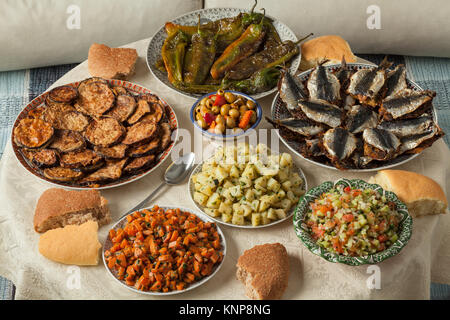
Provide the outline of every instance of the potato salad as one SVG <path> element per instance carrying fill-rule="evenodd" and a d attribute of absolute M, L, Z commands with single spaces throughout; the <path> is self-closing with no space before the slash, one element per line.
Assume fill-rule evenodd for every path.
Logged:
<path fill-rule="evenodd" d="M 277 220 L 286 218 L 291 210 L 297 203 L 300 197 L 305 191 L 305 185 L 302 178 L 294 167 L 291 155 L 287 153 L 275 154 L 264 144 L 259 144 L 255 147 L 245 143 L 241 143 L 236 146 L 228 146 L 217 149 L 213 157 L 204 162 L 200 171 L 192 176 L 192 182 L 195 190 L 193 195 L 194 201 L 203 207 L 205 213 L 216 218 L 221 218 L 223 222 L 239 225 L 251 225 L 256 226 L 269 224 Z"/>

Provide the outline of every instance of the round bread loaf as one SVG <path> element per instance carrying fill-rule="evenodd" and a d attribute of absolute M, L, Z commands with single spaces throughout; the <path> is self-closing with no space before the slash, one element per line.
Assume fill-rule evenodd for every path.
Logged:
<path fill-rule="evenodd" d="M 287 287 L 289 275 L 289 261 L 286 249 L 282 244 L 278 243 L 258 245 L 244 252 L 239 258 L 237 264 L 237 278 L 243 282 L 246 288 L 246 295 L 250 298 L 256 300 L 269 300 L 280 299 Z"/>
<path fill-rule="evenodd" d="M 318 63 L 324 60 L 330 60 L 325 64 L 332 64 L 341 63 L 343 56 L 347 63 L 356 62 L 356 58 L 352 52 L 348 43 L 342 37 L 335 35 L 326 35 L 312 39 L 301 44 L 301 59 L 300 70 L 303 71 L 316 67 Z"/>
<path fill-rule="evenodd" d="M 111 219 L 109 209 L 107 205 L 107 200 L 101 196 L 100 192 L 96 190 L 69 191 L 58 188 L 50 188 L 45 191 L 39 199 L 35 209 L 34 222 L 34 227 L 37 232 L 42 233 L 48 230 L 63 227 L 72 224 L 81 224 L 89 220 L 97 221 L 100 226 L 109 223 Z"/>
<path fill-rule="evenodd" d="M 384 189 L 395 193 L 401 201 L 403 201 L 407 206 L 410 213 L 413 217 L 418 217 L 427 215 L 444 214 L 447 210 L 448 203 L 444 192 L 438 183 L 426 176 L 413 172 L 401 170 L 381 170 L 374 176 L 370 178 L 369 182 L 378 184 Z"/>

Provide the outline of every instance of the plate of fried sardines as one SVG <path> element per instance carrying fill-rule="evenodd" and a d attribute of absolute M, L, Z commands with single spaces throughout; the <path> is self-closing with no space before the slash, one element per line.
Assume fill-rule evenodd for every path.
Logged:
<path fill-rule="evenodd" d="M 295 35 L 286 25 L 265 14 L 264 10 L 260 12 L 255 10 L 256 2 L 251 11 L 235 8 L 212 8 L 199 10 L 186 14 L 166 23 L 152 38 L 149 44 L 147 55 L 147 63 L 150 70 L 157 79 L 169 87 L 186 96 L 197 98 L 207 93 L 225 89 L 242 92 L 256 98 L 260 98 L 276 91 L 276 85 L 280 75 L 279 66 L 288 66 L 293 73 L 298 69 L 300 62 L 300 50 L 299 41 Z"/>
<path fill-rule="evenodd" d="M 393 66 L 385 59 L 379 66 L 360 63 L 343 63 L 326 66 L 321 65 L 295 76 L 286 69 L 280 80 L 279 91 L 272 104 L 271 117 L 267 119 L 278 131 L 282 141 L 297 155 L 320 166 L 335 169 L 357 171 L 372 171 L 396 166 L 412 159 L 444 135 L 438 124 L 432 101 L 436 93 L 429 90 L 424 90 L 406 77 L 406 70 L 404 65 Z"/>
<path fill-rule="evenodd" d="M 39 96 L 28 104 L 15 121 L 12 134 L 12 145 L 17 158 L 24 168 L 39 178 L 53 184 L 75 189 L 91 188 L 104 189 L 118 186 L 134 181 L 156 169 L 169 154 L 176 140 L 178 124 L 174 111 L 167 103 L 146 89 L 135 84 L 120 80 L 108 80 L 95 77 L 57 87 Z"/>

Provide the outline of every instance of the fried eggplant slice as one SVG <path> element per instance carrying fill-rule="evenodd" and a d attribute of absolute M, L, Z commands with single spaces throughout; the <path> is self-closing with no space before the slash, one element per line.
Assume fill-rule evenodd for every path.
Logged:
<path fill-rule="evenodd" d="M 44 121 L 40 119 L 24 118 L 19 123 L 14 129 L 14 141 L 18 146 L 32 149 L 35 148 L 39 148 L 43 147 L 49 143 L 53 137 L 54 133 L 54 130 L 50 123 Z"/>
<path fill-rule="evenodd" d="M 126 165 L 124 169 L 124 172 L 128 174 L 133 174 L 139 172 L 148 168 L 154 161 L 156 157 L 155 155 L 151 154 L 151 155 L 135 158 Z"/>
<path fill-rule="evenodd" d="M 78 92 L 82 91 L 86 85 L 94 82 L 98 82 L 106 84 L 108 84 L 108 82 L 107 80 L 100 77 L 90 77 L 92 78 L 88 78 L 80 82 L 77 89 L 78 89 Z"/>
<path fill-rule="evenodd" d="M 402 119 L 413 118 L 417 117 L 427 111 L 431 107 L 432 99 L 436 96 L 436 92 L 428 90 L 420 91 L 415 91 L 407 89 L 402 92 L 402 94 L 383 100 L 382 104 L 380 107 L 380 113 L 386 121 L 397 119 Z"/>
<path fill-rule="evenodd" d="M 82 184 L 103 183 L 110 181 L 118 180 L 122 175 L 123 169 L 129 158 L 119 160 L 107 160 L 105 166 L 92 173 L 88 175 L 80 181 Z"/>
<path fill-rule="evenodd" d="M 53 103 L 47 104 L 46 102 L 46 107 L 43 112 L 42 117 L 43 120 L 51 124 L 56 129 L 60 129 L 60 124 L 61 120 L 60 120 L 65 113 L 72 112 L 76 112 L 76 110 L 72 105 L 68 104 Z"/>
<path fill-rule="evenodd" d="M 74 169 L 77 168 L 89 167 L 97 164 L 103 160 L 103 158 L 95 153 L 95 152 L 89 149 L 84 150 L 65 153 L 61 155 L 60 162 L 61 167 L 70 168 Z"/>
<path fill-rule="evenodd" d="M 397 156 L 397 153 L 401 144 L 400 140 L 392 133 L 386 130 L 375 128 L 368 128 L 363 131 L 364 151 L 364 155 L 376 160 L 384 161 L 389 160 Z"/>
<path fill-rule="evenodd" d="M 157 152 L 160 150 L 161 138 L 159 137 L 155 137 L 157 138 L 152 139 L 149 143 L 133 146 L 130 147 L 128 155 L 133 158 L 138 157 L 146 156 Z"/>
<path fill-rule="evenodd" d="M 150 104 L 156 103 L 160 102 L 159 98 L 155 95 L 150 93 L 147 93 L 139 95 L 139 99 L 141 100 L 145 100 L 146 101 Z"/>
<path fill-rule="evenodd" d="M 54 128 L 65 130 L 79 131 L 78 132 L 84 131 L 89 124 L 89 118 L 82 114 L 76 111 L 71 111 L 69 112 L 63 113 L 57 124 Z"/>
<path fill-rule="evenodd" d="M 131 145 L 147 141 L 153 137 L 157 130 L 157 126 L 154 122 L 141 120 L 137 123 L 127 128 L 125 136 L 122 143 L 127 145 Z"/>
<path fill-rule="evenodd" d="M 30 110 L 27 115 L 27 117 L 31 118 L 42 119 L 43 117 L 44 112 L 46 108 L 45 105 L 42 105 L 38 107 Z"/>
<path fill-rule="evenodd" d="M 107 83 L 99 82 L 92 82 L 85 84 L 81 89 L 79 86 L 79 97 L 75 105 L 78 111 L 84 114 L 89 115 L 93 117 L 99 117 L 105 113 L 113 107 L 116 98 L 113 92 Z"/>
<path fill-rule="evenodd" d="M 96 146 L 108 147 L 118 143 L 125 133 L 126 129 L 115 119 L 111 117 L 103 117 L 99 119 L 93 119 L 89 124 L 84 133 L 85 138 L 92 144 Z"/>
<path fill-rule="evenodd" d="M 40 168 L 45 168 L 55 166 L 58 164 L 59 156 L 56 150 L 48 149 L 43 149 L 35 151 L 24 149 L 21 150 L 24 155 L 31 163 Z"/>
<path fill-rule="evenodd" d="M 43 175 L 47 178 L 54 181 L 66 182 L 70 182 L 79 180 L 84 174 L 83 172 L 72 170 L 74 169 L 59 167 L 54 167 L 50 168 L 47 168 L 42 171 Z"/>
<path fill-rule="evenodd" d="M 129 94 L 127 90 L 125 87 L 116 85 L 117 86 L 112 86 L 111 88 L 113 92 L 116 96 L 123 95 L 129 95 Z"/>
<path fill-rule="evenodd" d="M 121 159 L 125 157 L 128 149 L 128 146 L 120 143 L 111 147 L 106 147 L 96 146 L 94 147 L 94 151 L 99 155 L 105 158 L 110 159 Z"/>
<path fill-rule="evenodd" d="M 161 144 L 160 146 L 161 150 L 165 150 L 169 145 L 172 140 L 172 130 L 169 123 L 162 123 L 160 128 L 161 132 Z"/>
<path fill-rule="evenodd" d="M 73 101 L 78 97 L 78 90 L 74 87 L 66 85 L 62 86 L 60 86 L 55 88 L 51 90 L 48 94 L 49 99 L 57 103 L 65 103 L 69 104 Z"/>
<path fill-rule="evenodd" d="M 74 131 L 66 130 L 57 130 L 55 133 L 54 138 L 48 148 L 55 149 L 62 153 L 77 151 L 84 149 L 86 145 L 85 141 L 83 137 L 80 133 Z"/>
<path fill-rule="evenodd" d="M 117 96 L 116 103 L 114 107 L 105 114 L 108 116 L 110 116 L 116 119 L 120 122 L 124 122 L 135 112 L 137 104 L 135 99 L 130 95 L 124 95 L 122 94 Z"/>
<path fill-rule="evenodd" d="M 149 103 L 146 101 L 141 99 L 139 100 L 138 100 L 136 109 L 134 113 L 128 118 L 127 123 L 130 125 L 132 125 L 136 123 L 146 114 L 151 112 L 151 108 Z"/>
<path fill-rule="evenodd" d="M 151 114 L 149 114 L 145 115 L 145 119 L 153 122 L 158 123 L 160 122 L 164 114 L 164 106 L 162 106 L 160 102 L 159 102 L 151 104 L 151 110 L 152 108 Z"/>

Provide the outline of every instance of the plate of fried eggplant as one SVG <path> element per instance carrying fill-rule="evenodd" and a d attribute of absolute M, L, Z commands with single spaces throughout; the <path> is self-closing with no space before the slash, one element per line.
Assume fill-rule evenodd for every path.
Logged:
<path fill-rule="evenodd" d="M 20 163 L 30 172 L 39 178 L 56 185 L 77 189 L 91 188 L 104 189 L 119 186 L 136 180 L 156 169 L 169 154 L 177 137 L 178 122 L 173 109 L 163 100 L 145 88 L 129 82 L 120 80 L 110 80 L 95 77 L 57 87 L 39 96 L 28 104 L 15 121 L 11 138 L 15 154 Z"/>
<path fill-rule="evenodd" d="M 286 146 L 299 156 L 322 167 L 353 171 L 372 171 L 396 166 L 412 159 L 445 134 L 438 125 L 432 101 L 436 93 L 429 90 L 424 90 L 407 78 L 405 65 L 394 66 L 385 58 L 379 66 L 362 63 L 346 63 L 327 65 L 320 64 L 316 67 L 294 76 L 288 69 L 283 72 L 278 85 L 278 93 L 272 102 L 271 117 L 266 119 L 278 130 L 279 136 Z"/>
<path fill-rule="evenodd" d="M 151 39 L 147 52 L 147 65 L 154 76 L 161 82 L 177 92 L 190 97 L 197 98 L 207 93 L 225 89 L 246 93 L 256 99 L 275 92 L 280 73 L 279 65 L 288 65 L 293 73 L 298 69 L 300 62 L 300 50 L 299 41 L 293 32 L 284 24 L 265 14 L 265 11 L 256 9 L 256 1 L 251 11 L 237 8 L 211 8 L 194 11 L 186 14 L 166 23 Z"/>

